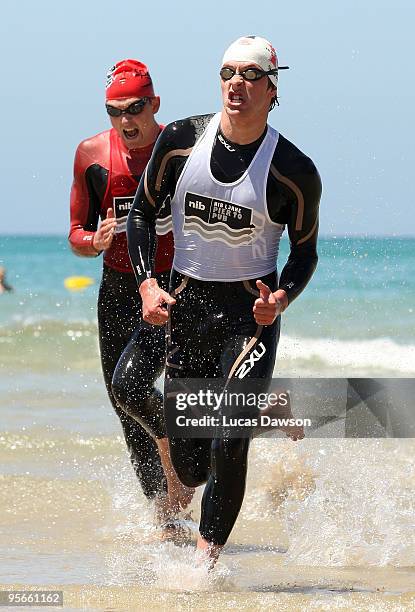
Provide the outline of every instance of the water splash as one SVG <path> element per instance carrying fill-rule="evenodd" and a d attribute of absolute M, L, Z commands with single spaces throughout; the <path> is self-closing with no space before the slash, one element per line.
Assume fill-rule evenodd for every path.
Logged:
<path fill-rule="evenodd" d="M 415 500 L 413 493 L 415 483 L 414 440 L 311 440 L 296 448 L 315 475 L 315 491 L 300 501 L 288 493 L 283 503 L 290 540 L 290 544 L 285 563 L 294 565 L 329 566 L 378 565 L 410 566 L 415 564 L 415 532 L 413 528 L 413 518 L 415 514 Z"/>

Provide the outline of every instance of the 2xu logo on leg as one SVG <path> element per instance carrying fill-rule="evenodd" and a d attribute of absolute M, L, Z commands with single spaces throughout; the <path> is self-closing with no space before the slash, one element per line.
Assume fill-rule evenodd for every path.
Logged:
<path fill-rule="evenodd" d="M 235 377 L 241 379 L 245 378 L 246 375 L 251 371 L 255 364 L 257 362 L 263 357 L 266 352 L 266 349 L 263 343 L 261 341 L 256 349 L 252 350 L 248 357 L 235 372 Z"/>

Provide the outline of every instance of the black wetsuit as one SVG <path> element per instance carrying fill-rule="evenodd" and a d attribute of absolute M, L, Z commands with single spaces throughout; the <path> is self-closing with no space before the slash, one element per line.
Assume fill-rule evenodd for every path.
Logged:
<path fill-rule="evenodd" d="M 104 265 L 103 275 L 98 296 L 98 321 L 100 350 L 103 374 L 108 394 L 114 409 L 121 422 L 126 443 L 130 453 L 131 462 L 145 495 L 150 499 L 168 489 L 155 442 L 134 418 L 134 410 L 137 402 L 145 405 L 145 413 L 157 415 L 161 420 L 163 401 L 161 394 L 154 388 L 154 382 L 163 371 L 165 359 L 165 340 L 163 330 L 141 323 L 141 302 L 134 275 L 120 272 Z M 156 274 L 160 286 L 167 286 L 169 272 Z M 135 374 L 128 377 L 128 383 L 124 379 L 124 367 Z M 117 369 L 118 361 L 122 365 Z M 113 373 L 116 378 L 113 385 Z"/>
<path fill-rule="evenodd" d="M 254 361 L 246 376 L 269 381 L 272 375 L 279 333 L 280 317 L 271 326 L 256 325 L 252 310 L 258 292 L 253 278 L 235 282 L 214 282 L 186 278 L 173 270 L 170 290 L 178 302 L 172 307 L 168 335 L 168 354 L 166 377 L 175 378 L 231 377 L 237 375 L 238 369 L 262 343 L 264 357 Z M 287 225 L 292 249 L 280 277 L 278 287 L 285 290 L 290 302 L 300 294 L 313 274 L 317 261 L 316 245 L 321 181 L 313 162 L 280 134 L 274 153 L 266 187 L 266 197 L 269 216 L 273 222 Z M 193 486 L 207 482 L 202 503 L 200 534 L 214 544 L 225 544 L 240 510 L 244 493 L 249 439 L 224 439 L 204 440 L 176 438 L 169 440 L 173 464 L 182 482 Z M 129 250 L 138 283 L 153 275 L 153 261 L 156 242 L 153 222 L 165 199 L 173 199 L 177 183 L 189 155 L 211 119 L 211 114 L 176 122 L 166 127 L 156 146 L 146 171 L 146 180 L 141 182 L 127 224 Z M 219 130 L 212 150 L 210 166 L 215 179 L 224 183 L 234 182 L 249 167 L 266 133 L 255 142 L 243 147 L 227 141 Z M 276 273 L 263 279 L 274 292 L 277 288 Z"/>
<path fill-rule="evenodd" d="M 119 351 L 114 354 L 110 341 L 108 346 L 112 354 L 113 368 L 109 368 L 108 372 L 113 372 L 111 390 L 118 404 L 124 412 L 123 418 L 129 422 L 131 416 L 137 425 L 140 424 L 152 437 L 161 438 L 166 437 L 165 431 L 162 394 L 153 384 L 164 370 L 166 351 L 165 332 L 162 327 L 148 324 L 142 321 L 134 330 L 133 334 L 128 336 L 128 331 L 132 324 L 127 322 L 124 329 L 120 326 L 129 341 L 118 360 Z M 168 292 L 169 286 L 170 272 L 164 272 L 155 274 L 159 286 Z M 136 324 L 141 318 L 141 299 L 139 303 L 139 308 L 134 307 L 134 320 Z M 152 461 L 153 456 L 150 452 L 146 461 L 145 458 L 147 450 L 142 442 L 144 466 Z M 146 472 L 150 478 L 155 468 Z M 103 338 L 109 338 L 107 333 Z"/>

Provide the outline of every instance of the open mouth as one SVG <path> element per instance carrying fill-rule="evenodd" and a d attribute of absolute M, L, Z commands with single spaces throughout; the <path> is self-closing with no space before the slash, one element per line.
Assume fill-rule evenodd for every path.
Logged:
<path fill-rule="evenodd" d="M 229 101 L 233 104 L 239 104 L 243 102 L 243 97 L 239 94 L 230 92 L 229 95 Z"/>
<path fill-rule="evenodd" d="M 140 131 L 136 128 L 129 130 L 123 130 L 123 133 L 126 139 L 130 140 L 134 139 L 138 136 L 139 132 Z"/>

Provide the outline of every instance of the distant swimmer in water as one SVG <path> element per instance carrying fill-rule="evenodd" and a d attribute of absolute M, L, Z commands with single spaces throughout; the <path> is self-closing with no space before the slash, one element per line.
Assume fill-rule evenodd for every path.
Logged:
<path fill-rule="evenodd" d="M 220 71 L 223 105 L 220 113 L 190 117 L 168 125 L 158 139 L 144 178 L 140 183 L 127 223 L 128 245 L 143 302 L 143 320 L 156 325 L 167 325 L 167 351 L 166 379 L 219 378 L 227 381 L 259 379 L 265 392 L 271 382 L 280 330 L 280 316 L 305 288 L 317 265 L 318 210 L 321 193 L 321 180 L 313 161 L 267 123 L 268 113 L 277 103 L 278 65 L 275 50 L 267 40 L 255 35 L 236 40 L 225 53 Z M 250 438 L 219 437 L 204 439 L 187 436 L 169 438 L 173 464 L 181 481 L 192 488 L 206 483 L 202 504 L 197 547 L 206 554 L 212 567 L 237 520 L 244 496 Z M 155 230 L 156 218 L 166 200 L 170 199 L 175 247 L 170 294 L 160 287 L 154 272 Z M 290 239 L 290 254 L 278 279 L 276 270 L 279 241 L 286 225 Z"/>
<path fill-rule="evenodd" d="M 0 294 L 13 291 L 13 287 L 7 283 L 6 279 L 6 270 L 4 267 L 0 267 Z"/>
<path fill-rule="evenodd" d="M 113 128 L 82 141 L 75 152 L 74 177 L 71 193 L 71 215 L 69 241 L 74 254 L 85 257 L 96 257 L 103 253 L 103 272 L 98 301 L 98 325 L 102 368 L 108 395 L 121 424 L 133 467 L 146 497 L 155 500 L 159 521 L 161 525 L 176 515 L 177 509 L 188 504 L 189 493 L 178 479 L 170 463 L 167 444 L 161 448 L 162 458 L 153 438 L 134 417 L 128 414 L 115 396 L 111 385 L 114 372 L 121 355 L 132 367 L 135 388 L 126 401 L 132 413 L 137 402 L 144 405 L 148 411 L 163 418 L 162 397 L 154 385 L 165 365 L 165 340 L 163 329 L 141 323 L 141 301 L 127 250 L 126 221 L 141 176 L 151 155 L 155 142 L 163 128 L 154 119 L 160 105 L 160 98 L 155 94 L 148 67 L 137 60 L 127 59 L 119 62 L 108 72 L 106 86 L 106 110 Z M 167 290 L 173 254 L 173 243 L 168 208 L 155 257 L 155 274 L 159 284 Z"/>

